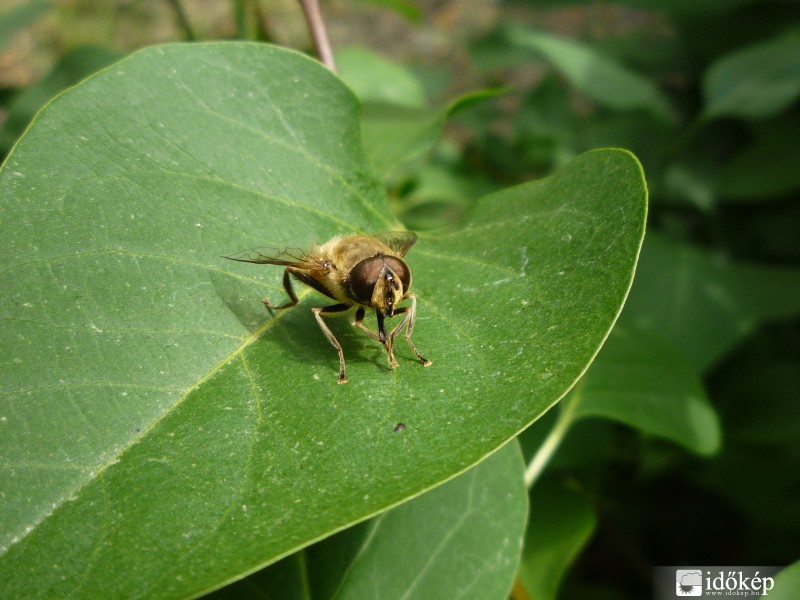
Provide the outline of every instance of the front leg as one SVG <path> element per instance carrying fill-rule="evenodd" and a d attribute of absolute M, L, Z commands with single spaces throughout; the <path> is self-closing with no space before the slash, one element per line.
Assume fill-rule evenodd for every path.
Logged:
<path fill-rule="evenodd" d="M 425 367 L 430 366 L 432 362 L 421 355 L 412 342 L 411 337 L 415 323 L 416 313 L 416 298 L 414 294 L 408 294 L 403 298 L 411 300 L 411 306 L 399 309 L 395 314 L 406 313 L 402 320 L 392 331 L 389 335 L 390 344 L 398 331 L 406 324 L 405 339 L 416 356 Z"/>
<path fill-rule="evenodd" d="M 384 320 L 384 315 L 382 311 L 376 310 L 376 314 L 379 332 L 378 336 L 386 351 L 389 362 L 393 369 L 394 368 L 400 365 L 396 360 L 393 353 L 393 337 L 386 332 Z"/>
<path fill-rule="evenodd" d="M 369 329 L 362 323 L 365 316 L 365 309 L 359 306 L 355 316 L 355 325 L 358 327 L 373 339 L 381 343 L 385 348 L 390 365 L 394 368 L 399 364 L 395 359 L 393 353 L 392 340 L 390 335 L 386 332 L 384 324 L 384 316 L 381 312 L 376 310 L 376 315 L 378 322 L 379 333 L 375 333 Z"/>

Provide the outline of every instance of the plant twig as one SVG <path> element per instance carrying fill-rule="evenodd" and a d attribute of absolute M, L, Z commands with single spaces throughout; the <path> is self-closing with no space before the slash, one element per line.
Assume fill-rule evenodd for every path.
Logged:
<path fill-rule="evenodd" d="M 581 382 L 579 382 L 568 397 L 562 403 L 556 422 L 526 468 L 525 475 L 525 488 L 530 489 L 541 474 L 563 440 L 569 428 L 573 422 L 573 415 L 580 401 L 581 395 Z"/>
<path fill-rule="evenodd" d="M 195 34 L 188 20 L 188 18 L 179 0 L 168 0 L 167 4 L 171 5 L 176 17 L 179 27 L 183 30 L 186 41 L 194 41 L 196 38 Z"/>
<path fill-rule="evenodd" d="M 235 0 L 234 5 L 234 18 L 236 26 L 237 36 L 238 39 L 247 39 L 247 33 L 246 4 L 245 0 Z"/>
<path fill-rule="evenodd" d="M 298 0 L 301 6 L 305 16 L 306 20 L 319 60 L 333 72 L 337 71 L 332 50 L 323 19 L 318 0 Z"/>

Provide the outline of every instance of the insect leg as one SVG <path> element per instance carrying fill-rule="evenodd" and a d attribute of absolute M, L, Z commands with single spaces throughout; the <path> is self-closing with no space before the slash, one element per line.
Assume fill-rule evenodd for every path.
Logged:
<path fill-rule="evenodd" d="M 367 328 L 363 323 L 365 312 L 364 307 L 360 307 L 356 312 L 354 324 L 362 330 L 373 339 L 379 342 L 385 347 L 390 364 L 393 367 L 399 366 L 393 355 L 392 343 L 383 326 L 383 314 L 376 310 L 376 315 L 378 318 L 379 329 L 380 333 L 376 333 Z"/>
<path fill-rule="evenodd" d="M 320 327 L 330 343 L 334 346 L 338 353 L 340 365 L 340 369 L 337 383 L 342 384 L 347 382 L 345 371 L 345 361 L 342 347 L 322 318 L 323 314 L 342 312 L 349 309 L 350 305 L 343 303 L 325 307 L 316 307 L 311 309 Z"/>
<path fill-rule="evenodd" d="M 384 315 L 380 310 L 376 310 L 376 314 L 379 332 L 376 337 L 383 345 L 387 353 L 387 356 L 390 364 L 393 368 L 399 365 L 394 356 L 393 351 L 393 339 L 391 335 L 387 334 L 384 322 Z"/>
<path fill-rule="evenodd" d="M 399 366 L 394 357 L 391 340 L 385 329 L 384 322 L 384 316 L 381 312 L 376 310 L 376 315 L 378 322 L 379 333 L 373 332 L 362 323 L 365 315 L 364 307 L 360 307 L 356 312 L 354 324 L 362 330 L 371 338 L 382 344 L 386 350 L 389 362 L 392 367 Z"/>
<path fill-rule="evenodd" d="M 378 334 L 374 332 L 369 329 L 363 324 L 363 320 L 365 316 L 365 310 L 363 307 L 359 307 L 355 314 L 355 320 L 354 324 L 361 329 L 368 335 L 373 339 L 383 344 L 383 342 Z"/>
<path fill-rule="evenodd" d="M 261 300 L 269 310 L 276 309 L 283 309 L 297 305 L 299 300 L 293 289 L 291 282 L 291 272 L 289 268 L 284 270 L 283 281 L 283 286 L 289 297 L 289 300 L 280 305 L 273 305 L 267 297 Z"/>
<path fill-rule="evenodd" d="M 389 336 L 390 342 L 401 328 L 406 325 L 405 337 L 407 342 L 414 353 L 424 366 L 429 366 L 433 363 L 421 355 L 412 342 L 411 337 L 415 323 L 416 315 L 416 298 L 414 294 L 406 294 L 405 299 L 411 300 L 411 307 L 403 307 L 396 311 L 395 314 L 406 313 L 402 320 L 392 331 Z"/>

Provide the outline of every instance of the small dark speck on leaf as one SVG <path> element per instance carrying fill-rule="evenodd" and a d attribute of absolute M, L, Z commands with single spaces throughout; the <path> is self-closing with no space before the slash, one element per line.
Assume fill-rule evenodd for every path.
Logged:
<path fill-rule="evenodd" d="M 398 433 L 403 431 L 406 427 L 405 423 L 399 422 L 395 427 L 393 431 Z"/>

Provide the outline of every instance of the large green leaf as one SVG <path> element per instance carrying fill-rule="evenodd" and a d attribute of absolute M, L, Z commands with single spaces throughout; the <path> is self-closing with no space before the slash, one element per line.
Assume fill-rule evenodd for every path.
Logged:
<path fill-rule="evenodd" d="M 383 599 L 478 598 L 485 600 L 507 598 L 519 561 L 527 514 L 527 492 L 523 483 L 524 466 L 518 442 L 513 441 L 502 449 L 468 471 L 443 485 L 355 527 L 350 528 L 222 590 L 213 598 L 302 598 L 306 589 L 315 600 L 379 598 Z"/>
<path fill-rule="evenodd" d="M 389 370 L 382 348 L 343 321 L 331 324 L 347 354 L 350 383 L 336 386 L 337 358 L 309 313 L 320 297 L 270 317 L 259 298 L 281 298 L 280 269 L 223 261 L 220 255 L 255 246 L 299 245 L 343 232 L 395 229 L 385 197 L 361 150 L 357 103 L 351 92 L 318 63 L 290 51 L 253 43 L 163 46 L 138 53 L 58 97 L 37 117 L 0 171 L 2 325 L 0 487 L 0 579 L 3 596 L 183 597 L 220 585 L 451 478 L 502 445 L 556 402 L 585 370 L 614 323 L 630 286 L 644 228 L 646 193 L 640 166 L 627 151 L 588 152 L 551 178 L 484 197 L 455 230 L 422 237 L 409 254 L 419 303 L 415 343 L 434 365 L 422 369 L 406 346 L 398 346 L 399 370 Z"/>

